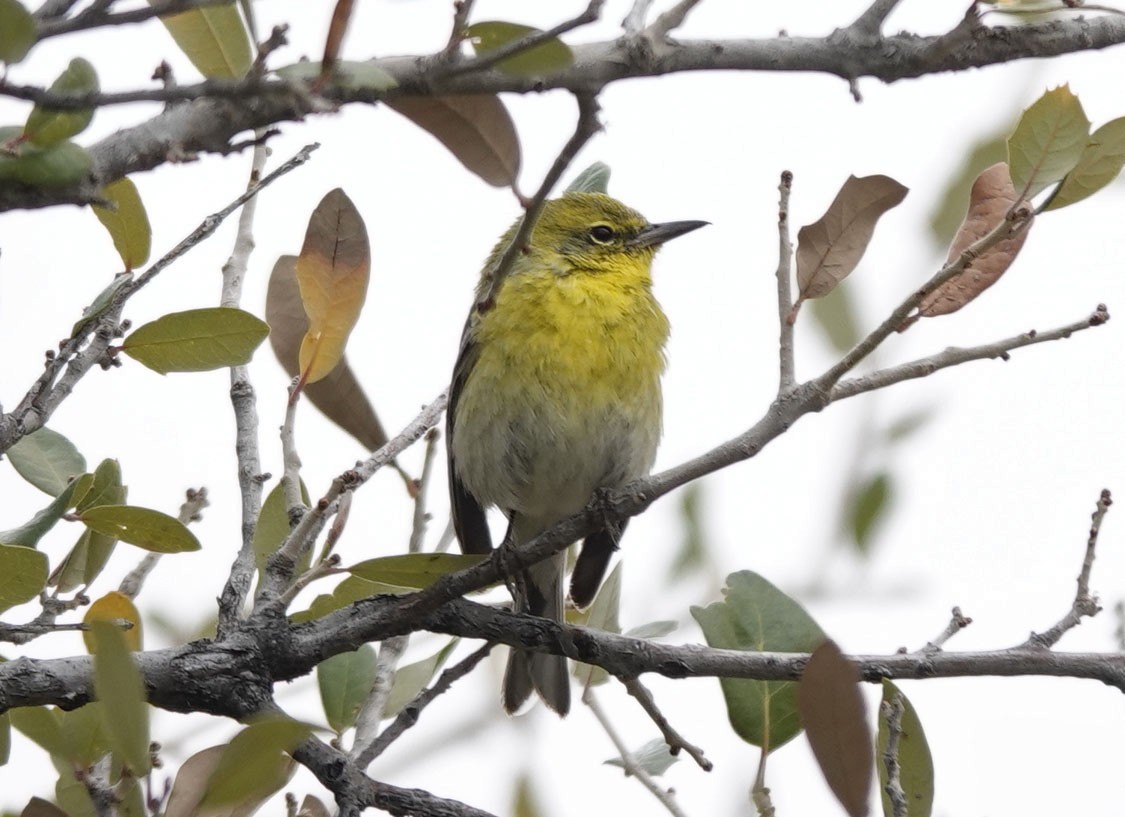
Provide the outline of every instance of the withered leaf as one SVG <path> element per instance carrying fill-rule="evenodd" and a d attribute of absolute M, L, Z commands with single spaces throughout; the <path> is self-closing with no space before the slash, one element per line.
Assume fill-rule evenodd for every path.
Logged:
<path fill-rule="evenodd" d="M 844 656 L 833 641 L 827 640 L 813 652 L 798 683 L 797 696 L 798 713 L 813 752 L 830 788 L 851 817 L 862 817 L 868 813 L 868 797 L 874 772 L 873 742 L 866 718 L 865 703 L 859 688 L 861 679 L 857 667 Z"/>
<path fill-rule="evenodd" d="M 301 252 L 296 261 L 296 277 L 309 326 L 302 341 L 299 353 L 299 364 L 302 375 L 308 383 L 322 379 L 340 363 L 348 337 L 358 319 L 366 294 L 370 270 L 370 248 L 365 224 L 353 203 L 341 189 L 336 188 L 324 196 L 310 218 Z"/>
<path fill-rule="evenodd" d="M 876 223 L 883 214 L 899 204 L 906 196 L 909 189 L 888 176 L 875 175 L 859 178 L 850 175 L 824 215 L 817 221 L 800 229 L 796 257 L 799 301 L 825 296 L 856 268 L 871 240 Z"/>
<path fill-rule="evenodd" d="M 521 164 L 521 153 L 518 138 L 510 115 L 498 96 L 485 94 L 450 97 L 400 97 L 388 100 L 385 104 L 432 134 L 467 168 L 489 184 L 497 187 L 514 186 Z"/>
<path fill-rule="evenodd" d="M 315 383 L 306 383 L 304 394 L 326 417 L 356 439 L 369 450 L 376 450 L 387 442 L 387 435 L 370 401 L 364 392 L 344 355 L 334 369 Z M 277 259 L 269 280 L 265 311 L 266 319 L 271 329 L 269 339 L 274 352 L 285 371 L 291 378 L 299 374 L 299 351 L 302 339 L 308 329 L 308 320 L 301 302 L 296 275 L 297 256 L 285 255 Z"/>
<path fill-rule="evenodd" d="M 918 316 L 937 316 L 955 312 L 973 300 L 996 281 L 1012 264 L 1026 240 L 1030 225 L 1014 236 L 1004 239 L 972 261 L 964 271 L 948 281 L 925 298 L 919 307 Z M 971 245 L 982 238 L 1003 221 L 1009 209 L 1016 203 L 1018 196 L 1010 177 L 1007 163 L 1000 162 L 982 171 L 972 186 L 968 210 L 948 252 L 946 263 L 954 261 Z"/>

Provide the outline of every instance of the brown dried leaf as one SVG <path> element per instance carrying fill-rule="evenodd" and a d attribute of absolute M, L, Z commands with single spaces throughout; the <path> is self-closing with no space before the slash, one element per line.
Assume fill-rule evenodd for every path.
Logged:
<path fill-rule="evenodd" d="M 888 176 L 875 175 L 860 178 L 849 176 L 824 215 L 816 222 L 799 229 L 796 258 L 800 300 L 823 297 L 856 268 L 871 240 L 876 223 L 883 214 L 899 204 L 906 196 L 909 189 Z"/>
<path fill-rule="evenodd" d="M 324 196 L 310 218 L 301 252 L 296 263 L 296 276 L 309 327 L 302 341 L 299 356 L 299 366 L 306 383 L 316 382 L 333 370 L 341 361 L 347 339 L 357 320 L 366 295 L 370 270 L 370 248 L 365 225 L 358 211 L 342 189 L 336 188 Z"/>
<path fill-rule="evenodd" d="M 1004 239 L 972 261 L 964 271 L 944 284 L 928 296 L 919 307 L 919 316 L 937 316 L 955 312 L 973 300 L 996 281 L 1012 264 L 1027 238 L 1029 226 L 1014 236 Z M 968 211 L 950 247 L 946 260 L 947 264 L 958 258 L 964 250 L 982 238 L 1003 221 L 1008 211 L 1017 200 L 1018 196 L 1010 177 L 1007 163 L 1000 162 L 986 169 L 978 176 L 971 189 Z"/>
<path fill-rule="evenodd" d="M 387 442 L 387 435 L 372 405 L 344 356 L 336 367 L 319 381 L 306 384 L 304 394 L 330 420 L 356 439 L 369 450 L 376 450 Z M 296 276 L 296 256 L 280 256 L 274 267 L 269 280 L 265 312 L 267 322 L 271 328 L 269 339 L 275 354 L 289 377 L 295 377 L 299 372 L 299 352 L 301 341 L 308 329 L 308 320 L 301 302 Z"/>
<path fill-rule="evenodd" d="M 403 97 L 387 100 L 385 104 L 432 134 L 467 168 L 489 184 L 498 187 L 513 186 L 520 170 L 521 156 L 519 142 L 511 117 L 500 99 L 494 95 L 466 95 L 453 97 Z"/>
<path fill-rule="evenodd" d="M 798 683 L 797 696 L 798 713 L 813 752 L 830 788 L 851 817 L 862 817 L 868 813 L 868 801 L 874 770 L 872 737 L 866 719 L 865 703 L 860 690 L 860 677 L 857 667 L 843 655 L 835 643 L 829 639 L 813 652 Z"/>

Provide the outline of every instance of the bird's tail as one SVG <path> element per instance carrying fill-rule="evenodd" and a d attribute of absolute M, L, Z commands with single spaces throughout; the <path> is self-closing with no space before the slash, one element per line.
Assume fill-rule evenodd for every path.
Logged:
<path fill-rule="evenodd" d="M 564 656 L 511 650 L 503 682 L 503 705 L 508 714 L 517 711 L 528 699 L 533 691 L 537 692 L 545 704 L 560 715 L 567 715 L 570 705 L 570 683 L 567 660 Z M 524 592 L 517 594 L 516 604 L 517 611 L 562 622 L 564 614 L 563 580 L 565 572 L 566 556 L 565 551 L 531 567 L 525 572 L 522 582 Z"/>

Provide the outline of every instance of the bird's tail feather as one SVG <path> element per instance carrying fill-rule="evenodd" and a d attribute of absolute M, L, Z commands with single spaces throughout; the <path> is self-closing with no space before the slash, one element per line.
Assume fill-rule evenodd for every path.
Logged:
<path fill-rule="evenodd" d="M 562 656 L 511 650 L 503 683 L 503 704 L 506 711 L 513 714 L 527 701 L 533 691 L 537 692 L 546 705 L 559 714 L 567 715 L 570 705 L 570 681 L 566 657 Z M 524 592 L 516 600 L 516 610 L 561 622 L 564 615 L 563 581 L 565 570 L 565 551 L 533 566 L 527 570 L 523 577 Z"/>

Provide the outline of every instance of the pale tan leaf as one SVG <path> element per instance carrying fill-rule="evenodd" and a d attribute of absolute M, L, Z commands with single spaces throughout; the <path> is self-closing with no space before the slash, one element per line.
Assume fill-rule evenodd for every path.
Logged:
<path fill-rule="evenodd" d="M 321 800 L 312 795 L 306 795 L 302 801 L 297 813 L 297 817 L 331 817 L 331 812 Z"/>
<path fill-rule="evenodd" d="M 857 667 L 843 655 L 835 643 L 828 639 L 813 652 L 802 674 L 797 691 L 798 713 L 813 752 L 830 788 L 851 817 L 862 817 L 868 813 L 868 797 L 874 772 L 873 745 L 871 733 L 867 723 L 864 699 L 860 691 L 860 676 Z"/>
<path fill-rule="evenodd" d="M 496 95 L 466 95 L 454 97 L 401 97 L 385 101 L 387 105 L 436 137 L 464 166 L 490 185 L 501 187 L 514 185 L 520 169 L 521 155 L 518 138 L 510 114 Z"/>
<path fill-rule="evenodd" d="M 1004 239 L 972 261 L 964 271 L 945 283 L 923 300 L 918 312 L 919 316 L 937 316 L 955 312 L 973 300 L 996 281 L 1012 264 L 1027 238 L 1030 225 L 1014 236 Z M 1001 223 L 1018 197 L 1010 177 L 1007 164 L 1000 162 L 982 171 L 972 186 L 968 210 L 948 252 L 947 264 L 959 257 L 963 251 L 985 236 Z"/>
<path fill-rule="evenodd" d="M 799 229 L 796 258 L 800 300 L 823 297 L 855 269 L 870 243 L 876 223 L 883 214 L 899 204 L 906 196 L 909 189 L 888 176 L 874 175 L 860 178 L 852 176 L 845 182 L 825 214 L 816 222 Z"/>
<path fill-rule="evenodd" d="M 341 189 L 337 188 L 325 195 L 311 216 L 300 255 L 296 263 L 296 276 L 309 327 L 300 346 L 299 365 L 306 382 L 314 382 L 326 376 L 340 363 L 348 337 L 358 318 L 365 299 L 370 273 L 370 248 L 365 224 L 357 209 Z"/>
<path fill-rule="evenodd" d="M 330 420 L 351 435 L 369 450 L 376 450 L 388 441 L 387 435 L 370 401 L 344 355 L 334 369 L 315 383 L 306 383 L 304 394 Z M 299 374 L 299 351 L 302 339 L 308 329 L 308 320 L 301 302 L 296 275 L 296 257 L 287 255 L 279 258 L 274 267 L 269 280 L 265 312 L 270 331 L 269 339 L 274 352 L 285 371 L 292 378 Z"/>

